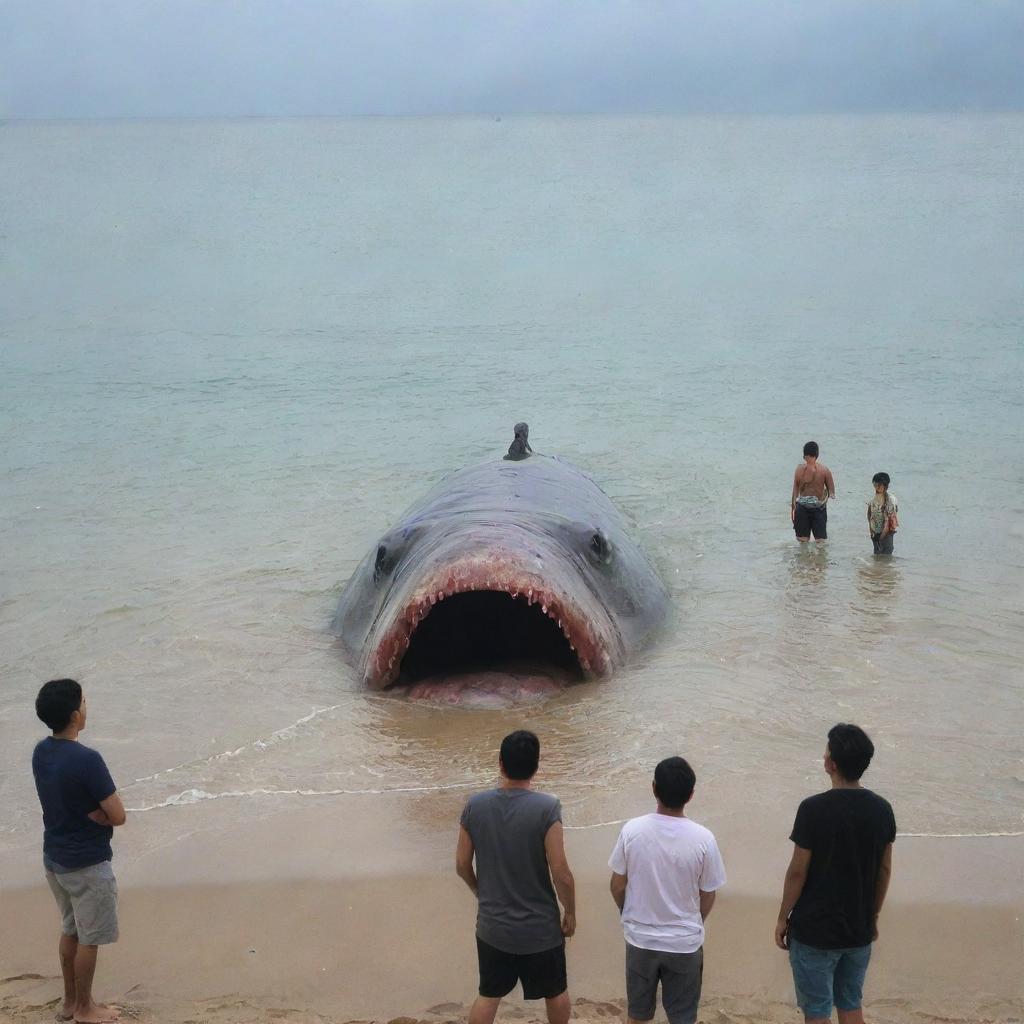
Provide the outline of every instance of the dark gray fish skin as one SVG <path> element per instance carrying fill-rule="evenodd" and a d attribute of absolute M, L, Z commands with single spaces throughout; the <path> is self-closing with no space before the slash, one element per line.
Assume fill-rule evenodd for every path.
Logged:
<path fill-rule="evenodd" d="M 667 590 L 638 545 L 628 535 L 621 515 L 590 476 L 560 458 L 534 454 L 519 463 L 496 459 L 452 473 L 415 504 L 366 556 L 343 589 L 333 626 L 365 684 L 379 690 L 395 682 L 412 633 L 439 600 L 470 590 L 502 591 L 533 604 L 558 623 L 587 676 L 606 676 L 622 665 L 662 621 L 668 606 Z"/>

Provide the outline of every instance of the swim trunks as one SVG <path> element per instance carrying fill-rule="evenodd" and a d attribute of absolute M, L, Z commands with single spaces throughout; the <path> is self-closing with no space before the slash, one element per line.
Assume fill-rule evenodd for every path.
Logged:
<path fill-rule="evenodd" d="M 813 535 L 816 540 L 822 540 L 827 538 L 827 518 L 826 503 L 813 496 L 803 496 L 798 498 L 795 506 L 794 527 L 797 538 L 806 538 Z"/>

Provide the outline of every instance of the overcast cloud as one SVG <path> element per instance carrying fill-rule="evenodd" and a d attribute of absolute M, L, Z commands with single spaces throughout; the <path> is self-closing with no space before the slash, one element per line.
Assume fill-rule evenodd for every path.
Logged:
<path fill-rule="evenodd" d="M 0 116 L 9 118 L 488 113 L 542 112 L 1003 110 L 1024 108 L 1024 0 L 623 0 L 121 0 L 0 0 Z"/>

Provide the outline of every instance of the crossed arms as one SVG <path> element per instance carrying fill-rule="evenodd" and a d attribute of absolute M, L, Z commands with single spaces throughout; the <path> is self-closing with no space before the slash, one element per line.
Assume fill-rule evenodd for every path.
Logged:
<path fill-rule="evenodd" d="M 116 791 L 100 802 L 99 807 L 87 815 L 89 819 L 100 825 L 114 827 L 123 825 L 126 820 L 126 812 L 119 794 Z"/>

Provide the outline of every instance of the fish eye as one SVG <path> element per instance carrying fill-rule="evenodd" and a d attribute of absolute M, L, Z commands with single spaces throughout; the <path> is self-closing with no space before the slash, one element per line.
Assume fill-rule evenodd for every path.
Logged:
<path fill-rule="evenodd" d="M 374 566 L 374 581 L 379 582 L 382 577 L 390 572 L 393 566 L 393 562 L 389 555 L 386 545 L 382 543 L 378 546 Z"/>
<path fill-rule="evenodd" d="M 421 526 L 414 524 L 397 531 L 392 531 L 384 535 L 379 541 L 374 560 L 373 579 L 375 583 L 379 583 L 386 577 L 391 575 L 401 563 L 411 545 L 415 543 L 421 531 Z"/>
<path fill-rule="evenodd" d="M 612 551 L 611 545 L 604 533 L 599 528 L 593 532 L 590 541 L 590 551 L 600 562 L 607 563 L 611 558 Z"/>

